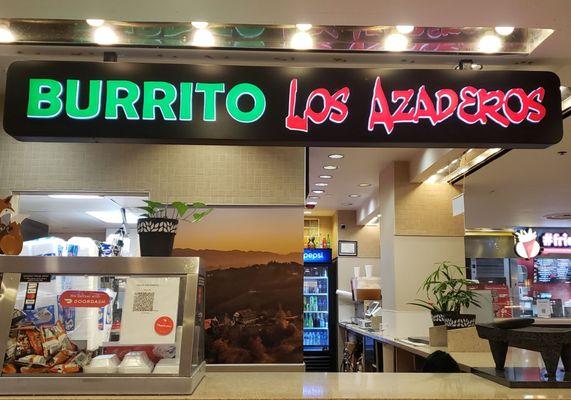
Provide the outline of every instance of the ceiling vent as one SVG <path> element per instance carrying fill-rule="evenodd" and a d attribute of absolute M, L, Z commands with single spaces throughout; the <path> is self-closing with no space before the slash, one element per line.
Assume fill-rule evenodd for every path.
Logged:
<path fill-rule="evenodd" d="M 562 213 L 556 213 L 548 214 L 544 216 L 544 219 L 549 220 L 571 220 L 571 212 L 566 212 Z"/>

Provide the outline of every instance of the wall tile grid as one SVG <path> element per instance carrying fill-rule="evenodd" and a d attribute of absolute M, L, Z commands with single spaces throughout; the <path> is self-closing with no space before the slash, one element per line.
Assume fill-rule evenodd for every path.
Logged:
<path fill-rule="evenodd" d="M 166 145 L 154 145 L 46 143 L 21 143 L 0 131 L 0 195 L 6 195 L 15 190 L 71 190 L 96 191 L 150 192 L 153 198 L 163 201 L 181 200 L 186 201 L 198 200 L 217 205 L 304 205 L 304 150 L 300 148 Z"/>

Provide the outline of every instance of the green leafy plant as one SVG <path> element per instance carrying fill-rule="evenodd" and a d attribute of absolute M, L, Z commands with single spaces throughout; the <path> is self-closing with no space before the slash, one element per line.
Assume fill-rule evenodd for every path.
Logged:
<path fill-rule="evenodd" d="M 147 206 L 138 208 L 146 212 L 140 217 L 145 218 L 163 218 L 176 219 L 192 223 L 201 221 L 205 217 L 212 212 L 213 209 L 206 206 L 206 204 L 200 202 L 188 203 L 177 201 L 170 203 L 164 203 L 148 200 L 144 200 Z"/>
<path fill-rule="evenodd" d="M 462 307 L 467 307 L 471 305 L 480 307 L 479 298 L 479 294 L 468 289 L 469 286 L 474 284 L 476 281 L 465 278 L 465 273 L 466 267 L 459 266 L 447 261 L 436 263 L 436 269 L 423 282 L 417 293 L 424 293 L 427 299 L 416 299 L 408 304 L 425 308 L 434 313 L 452 313 L 459 314 Z"/>

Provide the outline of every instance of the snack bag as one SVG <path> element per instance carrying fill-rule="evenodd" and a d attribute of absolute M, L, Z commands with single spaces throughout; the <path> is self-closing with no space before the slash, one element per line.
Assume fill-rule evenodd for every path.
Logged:
<path fill-rule="evenodd" d="M 59 364 L 61 365 L 56 365 L 48 370 L 52 373 L 68 374 L 69 373 L 77 373 L 81 372 L 81 368 L 79 365 L 75 364 Z"/>
<path fill-rule="evenodd" d="M 63 364 L 76 354 L 66 349 L 63 349 L 53 357 L 49 364 L 51 366 L 60 365 L 58 364 Z"/>
<path fill-rule="evenodd" d="M 48 368 L 44 367 L 39 367 L 31 366 L 29 367 L 21 367 L 20 369 L 20 373 L 23 374 L 35 374 L 46 373 L 50 370 Z"/>
<path fill-rule="evenodd" d="M 6 364 L 5 364 L 2 369 L 2 374 L 16 374 L 17 372 L 17 370 L 14 364 L 10 363 Z"/>
<path fill-rule="evenodd" d="M 39 366 L 43 366 L 43 367 L 47 366 L 47 361 L 45 357 L 44 356 L 32 354 L 33 355 L 28 355 L 24 357 L 17 359 L 16 362 L 21 364 L 25 364 Z"/>
<path fill-rule="evenodd" d="M 36 355 L 43 355 L 44 353 L 42 342 L 41 334 L 39 330 L 33 329 L 35 330 L 26 330 L 25 333 L 26 334 L 31 347 Z"/>
<path fill-rule="evenodd" d="M 20 358 L 28 355 L 33 354 L 34 351 L 30 343 L 27 335 L 25 330 L 19 330 L 17 334 L 17 340 L 14 355 L 15 358 Z"/>

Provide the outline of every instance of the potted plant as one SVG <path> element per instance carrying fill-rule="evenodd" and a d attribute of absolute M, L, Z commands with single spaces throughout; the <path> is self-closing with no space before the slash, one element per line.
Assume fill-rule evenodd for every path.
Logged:
<path fill-rule="evenodd" d="M 208 208 L 204 203 L 198 202 L 189 204 L 178 201 L 170 203 L 162 203 L 145 199 L 146 206 L 139 208 L 145 212 L 138 221 L 137 226 L 137 231 L 139 236 L 141 256 L 171 256 L 179 221 L 192 222 L 190 223 L 198 222 L 211 212 L 213 208 Z"/>
<path fill-rule="evenodd" d="M 426 299 L 416 299 L 410 304 L 422 307 L 428 309 L 431 313 L 432 320 L 434 325 L 445 325 L 450 329 L 469 327 L 475 325 L 475 314 L 461 314 L 462 307 L 466 308 L 472 305 L 480 308 L 478 298 L 479 294 L 468 289 L 476 281 L 465 278 L 465 267 L 459 266 L 447 261 L 436 264 L 437 268 L 424 280 L 418 291 L 425 293 Z"/>

